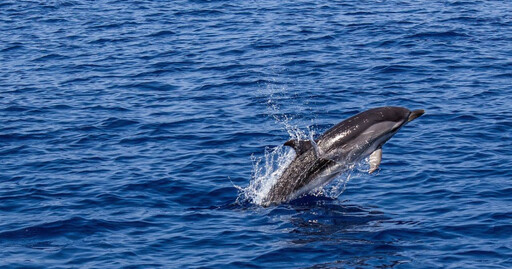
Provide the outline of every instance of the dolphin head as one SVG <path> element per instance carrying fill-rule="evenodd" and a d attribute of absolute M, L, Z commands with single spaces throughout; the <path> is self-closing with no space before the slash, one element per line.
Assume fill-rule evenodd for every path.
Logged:
<path fill-rule="evenodd" d="M 364 126 L 364 128 L 373 127 L 371 126 L 380 125 L 380 130 L 386 133 L 391 132 L 393 133 L 397 131 L 407 123 L 422 115 L 424 112 L 424 110 L 418 110 L 410 111 L 409 109 L 402 107 L 395 107 L 390 106 L 386 107 L 382 107 L 371 109 L 360 114 L 362 118 L 368 119 L 368 126 Z"/>
<path fill-rule="evenodd" d="M 385 112 L 385 116 L 383 120 L 391 121 L 396 123 L 393 129 L 393 131 L 397 130 L 404 126 L 406 124 L 423 115 L 426 112 L 422 109 L 421 109 L 410 111 L 409 109 L 401 107 L 386 107 L 384 108 L 383 108 Z"/>
<path fill-rule="evenodd" d="M 394 134 L 406 124 L 423 115 L 426 112 L 422 109 L 410 111 L 409 109 L 401 107 L 386 107 L 382 109 L 386 110 L 385 114 L 384 121 L 395 122 L 394 126 L 391 128 L 390 132 Z"/>

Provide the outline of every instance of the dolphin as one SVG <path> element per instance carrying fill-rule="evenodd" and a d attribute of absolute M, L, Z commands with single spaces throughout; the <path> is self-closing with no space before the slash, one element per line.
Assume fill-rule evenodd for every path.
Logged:
<path fill-rule="evenodd" d="M 378 169 L 382 156 L 382 146 L 406 124 L 424 114 L 424 110 L 417 110 L 411 111 L 406 108 L 389 106 L 370 109 L 344 120 L 328 130 L 317 139 L 303 140 L 289 140 L 283 145 L 291 147 L 295 150 L 296 156 L 263 199 L 262 206 L 275 205 L 292 200 L 314 189 L 325 185 L 352 165 L 370 155 L 369 162 L 370 166 L 369 173 L 372 173 Z"/>

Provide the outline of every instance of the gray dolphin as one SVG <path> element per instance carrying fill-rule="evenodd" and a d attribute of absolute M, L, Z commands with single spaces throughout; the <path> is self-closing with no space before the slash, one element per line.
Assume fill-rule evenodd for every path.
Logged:
<path fill-rule="evenodd" d="M 369 173 L 376 171 L 381 161 L 382 153 L 382 146 L 407 123 L 419 117 L 424 114 L 424 110 L 416 110 L 412 111 L 401 107 L 381 107 L 368 110 L 351 117 L 339 123 L 324 133 L 316 140 L 289 140 L 284 145 L 292 147 L 296 151 L 296 156 L 277 181 L 271 188 L 268 194 L 263 200 L 262 205 L 267 206 L 289 201 L 318 187 L 325 185 L 356 162 L 370 156 L 370 168 Z"/>

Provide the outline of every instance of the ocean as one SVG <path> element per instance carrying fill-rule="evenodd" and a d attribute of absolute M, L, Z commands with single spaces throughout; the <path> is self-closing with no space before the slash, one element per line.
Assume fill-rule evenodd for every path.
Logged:
<path fill-rule="evenodd" d="M 0 9 L 0 268 L 512 268 L 512 1 L 398 1 L 310 1 L 198 1 L 99 0 L 95 1 L 1 1 Z M 377 173 L 370 174 L 365 160 L 317 192 L 282 205 L 261 207 L 261 191 L 293 157 L 282 144 L 293 137 L 317 136 L 344 119 L 368 109 L 383 106 L 399 106 L 426 111 L 425 115 L 401 129 L 383 148 L 383 160 Z"/>

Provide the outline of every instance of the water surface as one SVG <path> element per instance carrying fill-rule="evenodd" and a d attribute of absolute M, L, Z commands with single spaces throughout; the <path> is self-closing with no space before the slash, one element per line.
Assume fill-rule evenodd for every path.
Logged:
<path fill-rule="evenodd" d="M 0 248 L 1 268 L 438 268 L 512 268 L 512 142 L 512 3 L 503 1 L 241 1 L 4 1 L 0 5 Z M 243 199 L 235 186 L 247 187 L 254 181 L 255 161 L 287 140 L 294 131 L 321 133 L 347 117 L 373 107 L 390 105 L 425 109 L 428 113 L 404 128 L 384 146 L 381 170 L 373 176 L 355 169 L 342 194 L 306 198 L 280 206 L 264 208 Z"/>

